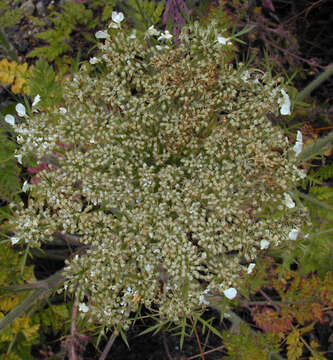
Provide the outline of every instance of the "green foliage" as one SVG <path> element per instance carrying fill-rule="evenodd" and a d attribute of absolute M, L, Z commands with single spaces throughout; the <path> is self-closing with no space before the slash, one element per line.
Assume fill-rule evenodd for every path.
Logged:
<path fill-rule="evenodd" d="M 13 284 L 24 284 L 34 280 L 33 266 L 25 267 L 23 273 L 20 272 L 22 257 L 9 246 L 0 242 L 0 261 L 1 265 L 0 270 L 0 321 L 9 312 L 19 304 L 27 295 L 26 291 L 18 294 L 8 294 L 4 289 Z M 34 322 L 32 318 L 26 314 L 15 319 L 12 324 L 2 331 L 0 333 L 0 359 L 19 359 L 26 360 L 33 359 L 30 354 L 31 346 L 39 341 L 38 333 L 39 329 L 39 324 Z"/>
<path fill-rule="evenodd" d="M 158 3 L 152 0 L 151 1 L 147 0 L 129 0 L 126 2 L 129 6 L 126 6 L 119 4 L 124 12 L 124 14 L 130 17 L 133 22 L 135 28 L 143 31 L 148 29 L 152 25 L 157 24 L 160 20 L 165 6 L 162 1 Z"/>
<path fill-rule="evenodd" d="M 268 359 L 270 358 L 270 353 L 279 353 L 279 339 L 277 335 L 268 333 L 263 334 L 259 332 L 255 333 L 246 325 L 241 322 L 236 330 L 223 332 L 223 343 L 227 350 L 228 354 L 225 358 L 227 360 L 238 360 L 245 359 L 249 360 Z"/>
<path fill-rule="evenodd" d="M 61 84 L 58 78 L 51 65 L 49 65 L 47 61 L 43 59 L 39 59 L 35 65 L 31 74 L 28 78 L 27 82 L 31 93 L 32 98 L 38 94 L 39 94 L 41 98 L 39 106 L 44 109 L 50 109 L 60 105 L 63 100 Z"/>
<path fill-rule="evenodd" d="M 308 195 L 303 195 L 305 199 L 305 204 L 310 211 L 312 223 L 315 230 L 308 235 L 310 236 L 297 246 L 294 252 L 294 255 L 303 272 L 308 273 L 315 271 L 324 276 L 329 271 L 333 271 L 333 246 L 332 241 L 333 225 L 333 188 L 324 182 L 333 178 L 333 163 L 322 167 L 315 166 L 309 172 L 306 178 L 301 181 L 301 185 L 304 190 L 309 186 Z"/>
<path fill-rule="evenodd" d="M 71 313 L 71 302 L 66 302 L 68 303 L 64 303 L 56 305 L 52 305 L 43 310 L 36 312 L 32 317 L 35 322 L 40 324 L 42 331 L 46 334 L 51 334 L 49 333 L 58 334 L 61 330 L 62 334 L 67 333 L 70 327 L 69 321 Z"/>
<path fill-rule="evenodd" d="M 312 188 L 314 184 L 319 184 L 331 178 L 333 178 L 333 164 L 328 165 L 317 168 L 312 168 L 309 172 L 307 176 L 301 183 L 302 188 L 305 189 L 308 185 Z"/>
<path fill-rule="evenodd" d="M 23 9 L 12 9 L 10 8 L 14 2 L 19 2 L 16 0 L 15 1 L 9 0 L 0 0 L 0 29 L 3 28 L 15 25 L 15 24 L 19 23 L 24 14 L 24 13 Z"/>
<path fill-rule="evenodd" d="M 332 149 L 333 139 L 333 132 L 332 132 L 327 135 L 323 137 L 322 137 L 315 141 L 308 144 L 305 147 L 302 152 L 299 156 L 299 160 L 302 161 L 308 161 L 313 159 L 321 155 L 322 155 L 330 149 Z"/>
<path fill-rule="evenodd" d="M 20 191 L 21 186 L 19 177 L 20 171 L 15 158 L 14 153 L 17 146 L 13 141 L 9 139 L 4 127 L 0 125 L 0 185 L 0 198 L 7 201 L 12 201 L 18 199 L 18 194 Z"/>
<path fill-rule="evenodd" d="M 61 6 L 61 12 L 53 11 L 50 16 L 52 22 L 54 26 L 54 28 L 38 34 L 35 36 L 48 42 L 49 42 L 49 45 L 32 50 L 26 57 L 42 57 L 51 62 L 55 60 L 65 53 L 73 51 L 70 45 L 70 38 L 72 33 L 78 26 L 83 25 L 85 29 L 90 29 L 96 27 L 98 24 L 98 18 L 94 19 L 92 10 L 86 8 L 84 4 L 71 1 L 69 2 L 64 2 Z M 89 36 L 89 33 L 85 30 L 80 29 L 80 34 Z"/>
<path fill-rule="evenodd" d="M 110 19 L 111 18 L 113 9 L 115 5 L 115 0 L 111 0 L 106 2 L 105 0 L 93 0 L 89 2 L 89 7 L 94 8 L 94 9 L 98 7 L 103 7 L 102 13 L 102 17 L 101 19 L 102 21 L 106 21 Z"/>

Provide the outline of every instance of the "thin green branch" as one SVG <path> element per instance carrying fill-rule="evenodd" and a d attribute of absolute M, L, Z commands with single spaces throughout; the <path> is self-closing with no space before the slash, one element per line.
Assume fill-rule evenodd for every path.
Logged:
<path fill-rule="evenodd" d="M 331 64 L 328 68 L 315 79 L 299 93 L 296 100 L 298 101 L 302 101 L 308 96 L 309 96 L 312 91 L 319 86 L 330 77 L 333 73 L 333 64 Z"/>
<path fill-rule="evenodd" d="M 15 319 L 19 317 L 25 312 L 38 300 L 49 291 L 53 289 L 63 283 L 64 279 L 65 279 L 62 274 L 62 269 L 48 278 L 31 285 L 35 287 L 28 290 L 36 289 L 36 290 L 23 300 L 21 304 L 7 314 L 4 318 L 0 320 L 0 332 L 9 326 Z"/>

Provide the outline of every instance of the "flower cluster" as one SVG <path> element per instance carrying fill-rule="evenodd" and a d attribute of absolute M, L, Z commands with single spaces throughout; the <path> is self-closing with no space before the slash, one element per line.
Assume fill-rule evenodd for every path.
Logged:
<path fill-rule="evenodd" d="M 195 309 L 206 306 L 208 294 L 219 294 L 233 300 L 241 281 L 240 274 L 252 273 L 257 255 L 264 249 L 296 240 L 308 218 L 304 208 L 292 200 L 290 190 L 302 176 L 297 160 L 282 131 L 267 119 L 267 113 L 279 114 L 281 104 L 287 113 L 287 95 L 281 84 L 264 73 L 241 64 L 235 67 L 225 57 L 225 47 L 230 40 L 222 37 L 214 26 L 203 29 L 196 23 L 183 29 L 180 46 L 171 50 L 159 49 L 134 36 L 129 37 L 119 29 L 116 35 L 103 34 L 106 42 L 100 45 L 101 53 L 95 59 L 104 63 L 108 71 L 101 76 L 90 75 L 88 68 L 83 67 L 73 80 L 65 83 L 63 108 L 35 114 L 24 125 L 13 125 L 19 134 L 20 152 L 24 160 L 26 155 L 33 153 L 39 160 L 56 152 L 61 154 L 52 169 L 39 172 L 40 182 L 30 186 L 29 206 L 16 208 L 15 243 L 28 242 L 32 247 L 51 240 L 55 232 L 76 235 L 87 248 L 86 252 L 68 260 L 65 270 L 68 290 L 77 292 L 81 312 L 87 312 L 91 318 L 110 326 L 128 326 L 130 313 L 137 310 L 140 304 L 159 311 L 160 315 L 173 321 L 189 315 Z M 120 24 L 123 18 L 118 13 L 114 18 L 115 24 Z M 170 39 L 166 32 L 161 39 Z"/>

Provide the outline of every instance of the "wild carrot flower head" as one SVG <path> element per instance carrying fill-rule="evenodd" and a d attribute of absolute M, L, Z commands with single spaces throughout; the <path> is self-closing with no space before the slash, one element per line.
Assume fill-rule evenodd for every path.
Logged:
<path fill-rule="evenodd" d="M 225 56 L 226 47 L 216 39 L 221 33 L 213 26 L 203 30 L 197 23 L 184 28 L 180 36 L 180 47 L 161 51 L 136 37 L 130 38 L 119 29 L 116 35 L 108 36 L 100 48 L 107 72 L 99 77 L 93 76 L 83 67 L 74 80 L 64 84 L 64 103 L 61 108 L 36 114 L 23 125 L 13 127 L 20 132 L 21 154 L 33 153 L 39 160 L 48 156 L 54 167 L 52 171 L 45 169 L 39 173 L 40 182 L 27 188 L 30 193 L 29 208 L 17 208 L 15 243 L 27 241 L 33 247 L 51 240 L 55 232 L 71 234 L 86 246 L 86 252 L 66 262 L 67 289 L 77 292 L 83 313 L 88 309 L 90 317 L 110 326 L 128 326 L 130 313 L 137 310 L 140 304 L 159 310 L 161 315 L 175 321 L 206 305 L 206 293 L 219 294 L 229 299 L 235 298 L 242 274 L 249 272 L 260 252 L 301 235 L 303 226 L 308 221 L 307 212 L 292 201 L 289 191 L 300 177 L 296 160 L 281 130 L 267 119 L 267 113 L 280 114 L 281 85 L 267 74 L 241 65 L 233 66 Z M 53 153 L 62 153 L 61 157 L 51 158 Z M 85 304 L 86 299 L 94 300 Z"/>

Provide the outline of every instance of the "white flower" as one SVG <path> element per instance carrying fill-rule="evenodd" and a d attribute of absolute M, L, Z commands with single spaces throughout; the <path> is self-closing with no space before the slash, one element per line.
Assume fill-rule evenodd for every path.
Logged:
<path fill-rule="evenodd" d="M 17 154 L 19 155 L 14 155 L 14 157 L 16 157 L 20 165 L 21 164 L 22 166 L 22 154 Z"/>
<path fill-rule="evenodd" d="M 19 239 L 15 237 L 11 237 L 10 239 L 13 246 L 14 245 L 19 242 Z"/>
<path fill-rule="evenodd" d="M 136 30 L 134 29 L 132 33 L 128 38 L 131 39 L 135 39 L 136 37 Z"/>
<path fill-rule="evenodd" d="M 263 250 L 268 248 L 270 244 L 269 241 L 265 240 L 261 240 L 260 245 L 260 249 Z"/>
<path fill-rule="evenodd" d="M 79 311 L 86 313 L 88 312 L 89 308 L 85 303 L 80 303 L 79 306 Z"/>
<path fill-rule="evenodd" d="M 231 288 L 228 289 L 224 291 L 224 295 L 229 299 L 231 300 L 235 298 L 237 294 L 237 290 L 236 289 L 231 287 Z"/>
<path fill-rule="evenodd" d="M 62 107 L 60 107 L 59 110 L 62 114 L 66 114 L 67 112 L 66 108 Z"/>
<path fill-rule="evenodd" d="M 104 39 L 108 37 L 108 33 L 107 30 L 103 30 L 105 31 L 99 31 L 95 33 L 95 37 L 98 39 Z"/>
<path fill-rule="evenodd" d="M 248 70 L 245 70 L 243 73 L 242 77 L 241 77 L 243 81 L 247 81 L 250 75 Z"/>
<path fill-rule="evenodd" d="M 22 191 L 25 192 L 29 189 L 29 185 L 27 181 L 25 181 L 22 187 Z"/>
<path fill-rule="evenodd" d="M 295 206 L 295 204 L 290 195 L 286 193 L 284 193 L 285 201 L 285 205 L 289 208 L 294 208 Z"/>
<path fill-rule="evenodd" d="M 250 263 L 248 267 L 247 272 L 249 274 L 251 274 L 253 270 L 256 265 L 255 263 Z"/>
<path fill-rule="evenodd" d="M 209 305 L 209 303 L 206 299 L 205 301 L 205 296 L 203 295 L 202 294 L 199 298 L 199 305 L 203 304 L 208 305 Z"/>
<path fill-rule="evenodd" d="M 295 151 L 296 156 L 298 156 L 302 151 L 303 142 L 301 130 L 300 132 L 298 129 L 297 133 L 296 142 L 293 148 L 294 153 Z"/>
<path fill-rule="evenodd" d="M 228 39 L 230 38 L 226 38 L 222 36 L 218 36 L 217 39 L 218 42 L 223 45 L 230 45 L 233 43 Z"/>
<path fill-rule="evenodd" d="M 161 51 L 162 50 L 165 48 L 169 48 L 169 46 L 164 46 L 156 45 L 157 50 Z"/>
<path fill-rule="evenodd" d="M 14 124 L 15 126 L 15 117 L 9 114 L 8 113 L 5 117 L 5 121 L 9 124 L 13 126 Z"/>
<path fill-rule="evenodd" d="M 33 107 L 37 105 L 40 101 L 40 96 L 38 93 L 34 98 L 32 105 Z"/>
<path fill-rule="evenodd" d="M 281 92 L 283 97 L 278 100 L 278 104 L 282 105 L 281 106 L 280 111 L 281 115 L 289 115 L 291 114 L 290 110 L 291 104 L 290 99 L 288 95 L 285 90 L 281 89 Z"/>
<path fill-rule="evenodd" d="M 297 240 L 297 238 L 299 233 L 299 229 L 295 228 L 296 229 L 292 229 L 289 234 L 289 236 L 288 234 L 290 240 Z"/>
<path fill-rule="evenodd" d="M 170 34 L 168 30 L 165 30 L 164 34 L 162 33 L 158 39 L 159 40 L 168 40 L 172 38 L 173 36 L 174 35 Z"/>
<path fill-rule="evenodd" d="M 112 14 L 112 21 L 115 23 L 112 23 L 108 26 L 114 28 L 119 28 L 121 27 L 120 23 L 124 20 L 124 16 L 122 12 L 116 13 L 118 12 L 113 11 Z"/>
<path fill-rule="evenodd" d="M 146 33 L 148 36 L 159 35 L 160 33 L 161 32 L 157 30 L 153 27 L 155 26 L 153 25 L 151 26 L 150 26 L 146 32 Z"/>
<path fill-rule="evenodd" d="M 26 115 L 26 110 L 24 105 L 20 103 L 18 103 L 15 108 L 19 116 L 22 117 Z"/>
<path fill-rule="evenodd" d="M 95 57 L 91 57 L 93 58 L 90 58 L 89 63 L 91 64 L 95 64 L 99 62 L 99 59 Z"/>
<path fill-rule="evenodd" d="M 294 165 L 293 164 L 293 168 L 297 171 L 298 175 L 301 179 L 303 179 L 308 175 L 303 170 L 298 168 Z"/>

